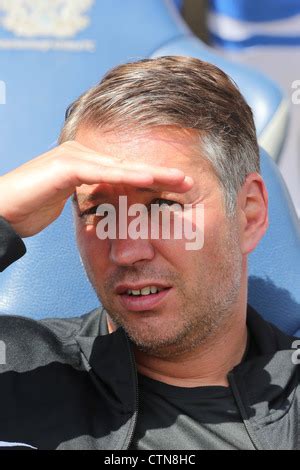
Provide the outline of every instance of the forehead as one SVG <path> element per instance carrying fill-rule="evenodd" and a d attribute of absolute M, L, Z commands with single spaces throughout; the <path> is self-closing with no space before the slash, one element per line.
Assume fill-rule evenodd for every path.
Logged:
<path fill-rule="evenodd" d="M 152 165 L 171 167 L 176 167 L 185 170 L 198 168 L 202 171 L 208 167 L 207 162 L 201 158 L 200 141 L 199 135 L 195 131 L 184 129 L 180 129 L 169 126 L 140 131 L 114 132 L 103 132 L 92 129 L 80 128 L 76 135 L 75 140 L 85 146 L 114 159 L 122 163 L 137 162 L 146 163 Z"/>
<path fill-rule="evenodd" d="M 187 176 L 191 176 L 194 181 L 193 188 L 182 196 L 183 200 L 188 203 L 193 202 L 200 194 L 204 195 L 213 192 L 219 192 L 219 181 L 210 163 L 201 156 L 201 143 L 199 135 L 196 131 L 167 126 L 147 130 L 130 132 L 100 132 L 99 130 L 82 128 L 77 132 L 75 139 L 80 144 L 116 161 L 125 164 L 138 162 L 156 166 L 161 166 L 181 169 Z M 77 199 L 86 201 L 86 196 L 103 192 L 104 194 L 113 193 L 136 192 L 135 188 L 118 185 L 111 185 L 104 183 L 92 185 L 81 185 Z M 162 191 L 163 196 L 174 196 L 175 192 L 170 189 Z M 154 188 L 154 192 L 162 193 Z"/>

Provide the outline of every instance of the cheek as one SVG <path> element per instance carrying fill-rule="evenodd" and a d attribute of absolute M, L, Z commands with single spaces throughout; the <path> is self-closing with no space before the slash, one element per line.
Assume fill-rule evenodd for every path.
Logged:
<path fill-rule="evenodd" d="M 228 237 L 228 228 L 223 214 L 207 210 L 204 214 L 203 223 L 201 226 L 197 224 L 199 230 L 198 235 L 198 243 L 189 245 L 196 248 L 191 250 L 193 251 L 185 250 L 185 263 L 188 263 L 196 269 L 201 270 L 203 275 L 215 272 L 222 263 L 222 260 L 225 255 Z"/>
<path fill-rule="evenodd" d="M 156 240 L 152 242 L 156 255 L 156 260 L 155 265 L 159 266 L 160 262 L 164 268 L 167 264 L 171 272 L 172 271 L 176 272 L 183 280 L 187 281 L 192 277 L 197 265 L 199 257 L 199 252 L 195 251 L 191 251 L 186 249 L 186 240 L 182 239 L 183 240 Z"/>
<path fill-rule="evenodd" d="M 234 266 L 234 256 L 239 250 L 236 240 L 236 226 L 228 224 L 228 219 L 221 215 L 220 215 L 208 221 L 205 227 L 205 241 L 202 253 L 203 260 L 208 268 L 207 271 L 213 273 L 223 269 L 228 269 L 232 266 Z"/>
<path fill-rule="evenodd" d="M 91 226 L 82 226 L 84 227 L 76 226 L 76 232 L 77 242 L 78 246 L 83 262 L 93 270 L 99 272 L 103 272 L 105 268 L 108 263 L 109 255 L 109 240 L 100 240 L 97 236 L 95 227 Z"/>

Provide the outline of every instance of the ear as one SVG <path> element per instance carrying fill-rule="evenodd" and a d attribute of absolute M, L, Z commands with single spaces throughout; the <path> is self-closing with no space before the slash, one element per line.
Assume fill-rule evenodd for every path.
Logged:
<path fill-rule="evenodd" d="M 268 227 L 268 194 L 262 177 L 257 173 L 250 173 L 247 177 L 245 182 L 239 192 L 237 200 L 240 226 L 240 236 L 241 252 L 246 255 L 253 251 L 264 235 Z"/>

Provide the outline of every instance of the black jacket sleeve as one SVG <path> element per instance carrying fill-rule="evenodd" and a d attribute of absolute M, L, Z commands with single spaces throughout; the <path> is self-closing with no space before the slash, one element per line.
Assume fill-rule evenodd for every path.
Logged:
<path fill-rule="evenodd" d="M 16 233 L 8 222 L 4 218 L 0 216 L 0 272 L 4 271 L 4 269 L 17 260 L 23 256 L 26 252 L 26 248 L 24 243 L 20 236 Z"/>

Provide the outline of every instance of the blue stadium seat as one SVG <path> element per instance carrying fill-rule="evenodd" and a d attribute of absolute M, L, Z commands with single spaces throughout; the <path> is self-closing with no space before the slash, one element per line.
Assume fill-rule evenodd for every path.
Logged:
<path fill-rule="evenodd" d="M 9 170 L 45 151 L 56 139 L 62 124 L 65 108 L 83 91 L 97 82 L 106 71 L 116 64 L 145 57 L 170 54 L 195 56 L 219 65 L 235 79 L 254 111 L 259 136 L 272 132 L 274 140 L 279 133 L 272 123 L 285 102 L 281 92 L 273 82 L 257 72 L 219 57 L 194 37 L 180 17 L 171 0 L 133 0 L 108 2 L 103 0 L 90 1 L 91 7 L 85 14 L 91 22 L 87 27 L 71 37 L 57 38 L 49 25 L 47 37 L 42 37 L 37 23 L 35 37 L 30 37 L 30 31 L 20 29 L 19 20 L 11 23 L 14 32 L 0 29 L 0 78 L 6 85 L 6 105 L 0 105 L 1 149 L 4 156 L 0 164 L 0 174 Z M 0 312 L 9 314 L 26 315 L 35 318 L 54 316 L 75 316 L 98 306 L 98 301 L 85 275 L 75 244 L 70 203 L 60 218 L 48 228 L 36 236 L 26 240 L 28 252 L 25 256 L 2 273 L 0 279 Z M 300 235 L 290 202 L 279 173 L 269 157 L 263 154 L 263 171 L 271 190 L 271 227 L 269 233 L 250 262 L 250 298 L 252 303 L 260 309 L 261 313 L 289 332 L 296 332 L 300 327 Z"/>
<path fill-rule="evenodd" d="M 256 46 L 272 47 L 273 46 L 300 46 L 300 31 L 299 26 L 300 4 L 298 0 L 231 0 L 208 0 L 209 7 L 208 26 L 212 42 L 216 45 L 227 49 L 238 50 L 245 48 Z"/>
<path fill-rule="evenodd" d="M 44 10 L 28 9 L 27 18 L 18 13 L 22 2 L 11 1 L 0 4 L 0 81 L 6 83 L 6 105 L 0 105 L 1 149 L 3 157 L 0 164 L 1 174 L 42 153 L 55 141 L 63 122 L 64 111 L 70 103 L 88 88 L 98 82 L 107 70 L 120 63 L 154 55 L 179 54 L 191 55 L 213 62 L 228 72 L 235 80 L 254 111 L 258 136 L 262 141 L 262 145 L 270 151 L 269 144 L 276 142 L 275 150 L 271 149 L 272 156 L 277 159 L 284 138 L 287 119 L 286 100 L 278 86 L 274 82 L 258 72 L 224 59 L 194 36 L 181 17 L 173 0 L 115 0 L 111 2 L 104 0 L 87 0 L 83 3 L 88 5 L 75 22 L 76 16 L 74 12 L 71 19 L 66 14 L 62 32 L 57 26 L 54 15 L 61 15 L 55 2 L 47 20 Z M 65 0 L 66 3 L 72 4 L 72 0 Z"/>
<path fill-rule="evenodd" d="M 249 261 L 249 303 L 260 312 L 269 321 L 288 333 L 300 336 L 300 222 L 285 184 L 277 166 L 264 151 L 261 151 L 261 161 L 262 173 L 269 192 L 269 211 L 270 225 L 267 233 L 257 248 L 251 255 Z"/>

